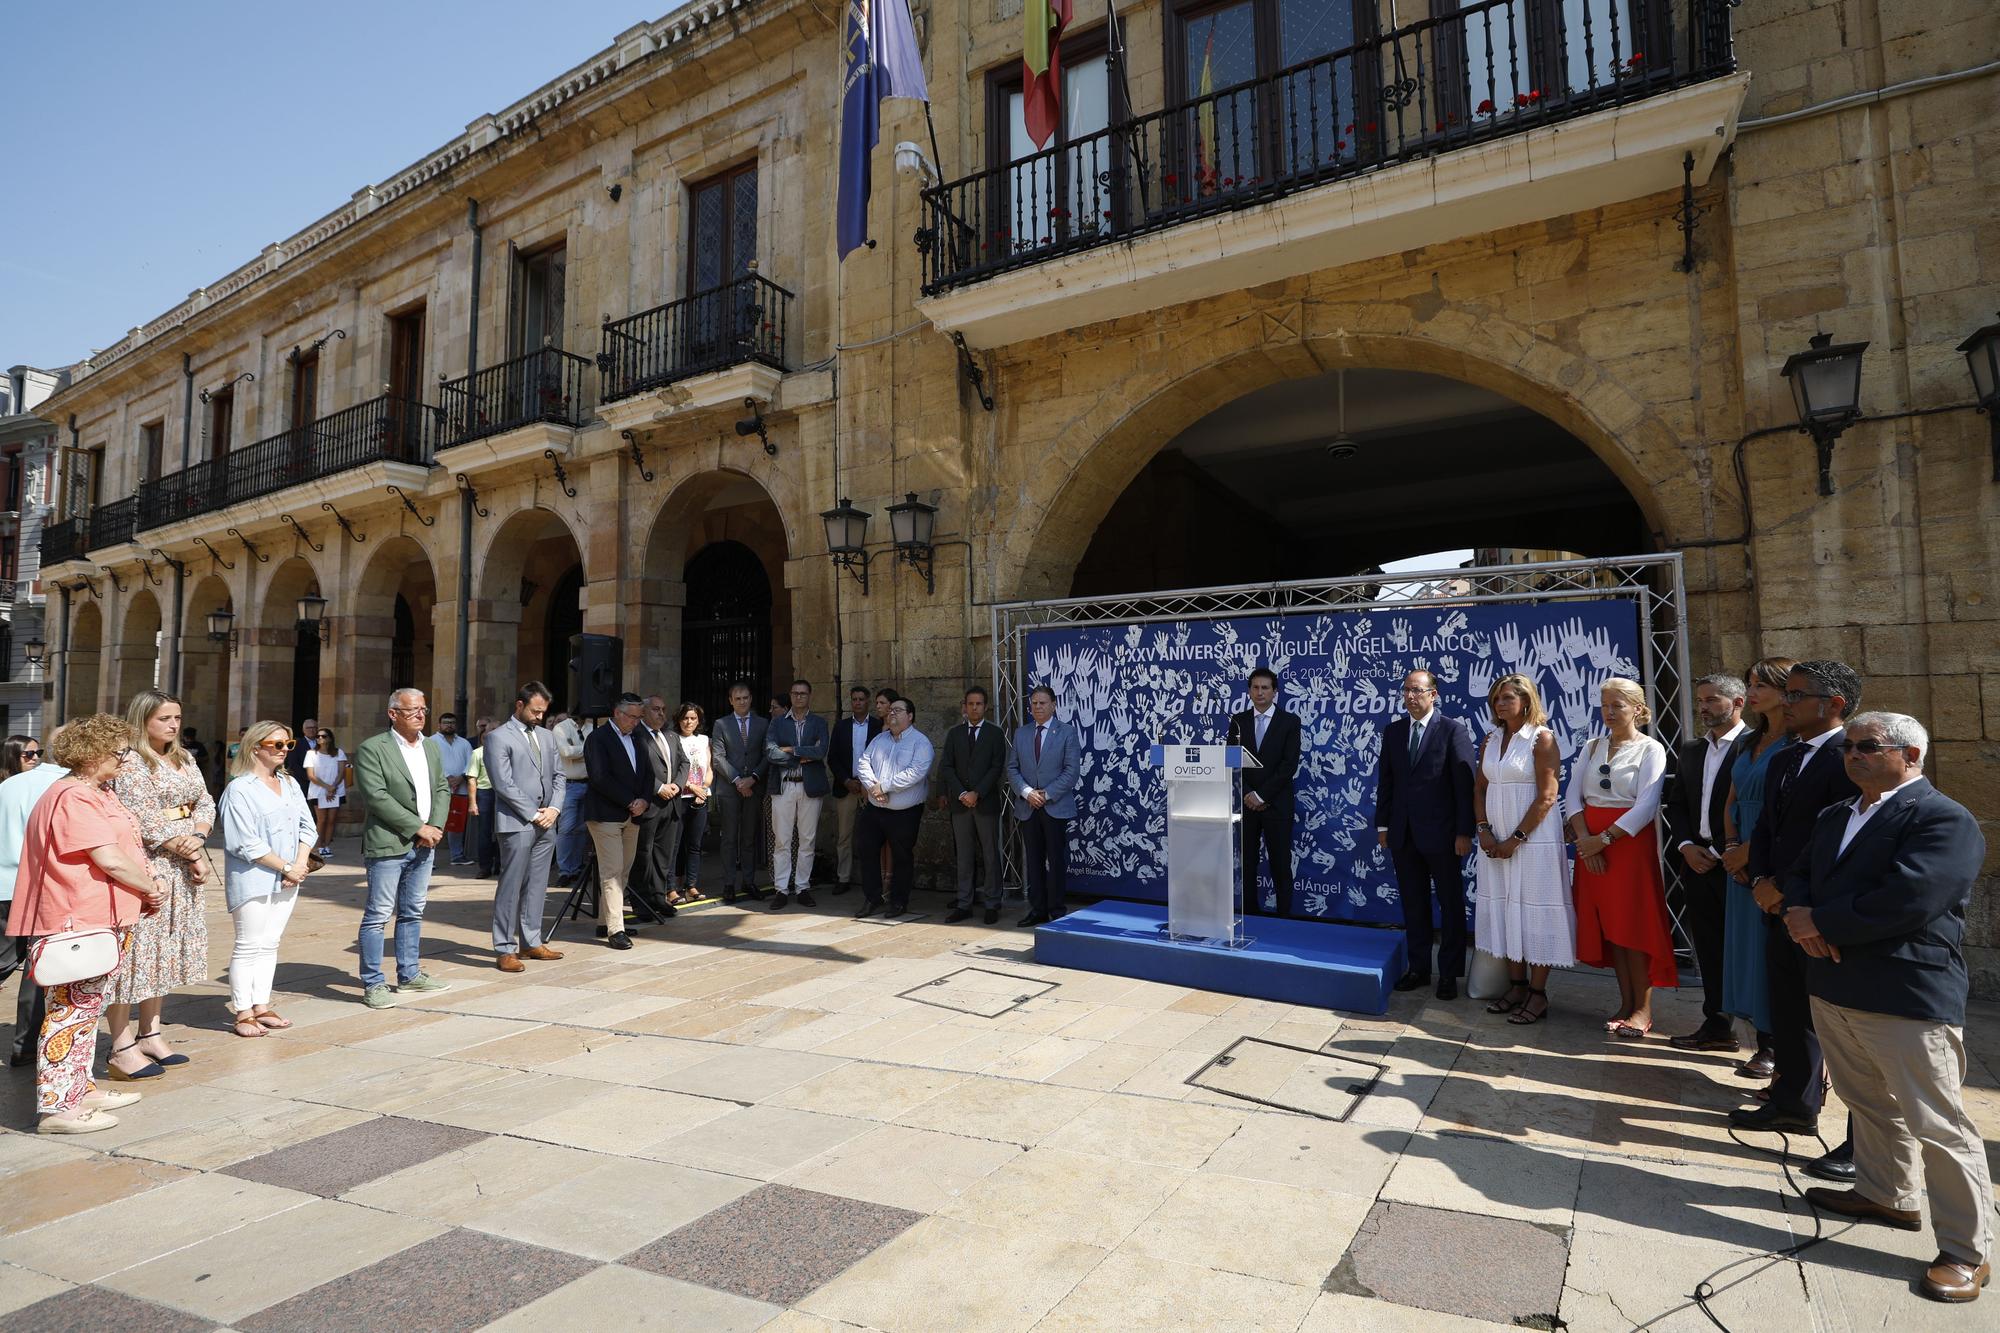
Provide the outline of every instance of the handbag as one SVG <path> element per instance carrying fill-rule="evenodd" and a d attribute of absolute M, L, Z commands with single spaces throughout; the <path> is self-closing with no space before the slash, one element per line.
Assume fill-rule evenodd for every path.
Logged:
<path fill-rule="evenodd" d="M 1479 1000 L 1495 999 L 1504 995 L 1512 984 L 1506 961 L 1483 950 L 1475 949 L 1469 966 L 1466 991 L 1468 998 Z"/>
<path fill-rule="evenodd" d="M 68 930 L 38 939 L 31 948 L 29 956 L 30 977 L 36 985 L 46 988 L 104 976 L 118 969 L 120 951 L 117 931 L 107 928 L 91 928 L 82 930 Z"/>
<path fill-rule="evenodd" d="M 462 833 L 466 826 L 469 807 L 469 796 L 465 794 L 458 794 L 450 797 L 449 809 L 444 828 L 447 833 Z"/>

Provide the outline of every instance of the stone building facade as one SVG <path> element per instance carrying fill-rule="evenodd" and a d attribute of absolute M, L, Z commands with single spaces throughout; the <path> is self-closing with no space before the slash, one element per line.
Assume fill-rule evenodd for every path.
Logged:
<path fill-rule="evenodd" d="M 986 607 L 999 601 L 1257 578 L 1333 575 L 1447 547 L 1684 552 L 1692 661 L 1736 669 L 1763 652 L 1844 657 L 1865 673 L 1868 704 L 1914 712 L 1935 734 L 1934 777 L 2000 832 L 2000 483 L 1959 345 L 2000 303 L 1998 10 L 1978 1 L 1790 0 L 1732 10 L 1710 0 L 1494 0 L 1486 6 L 1132 2 L 1114 34 L 1100 0 L 1082 0 L 1064 45 L 1075 101 L 1052 155 L 1018 163 L 1020 17 L 1007 2 L 916 9 L 934 104 L 885 103 L 867 247 L 837 262 L 833 225 L 843 48 L 835 11 L 800 0 L 701 0 L 621 34 L 609 48 L 83 362 L 42 412 L 64 426 L 66 506 L 45 550 L 61 708 L 110 707 L 158 672 L 210 733 L 309 710 L 351 733 L 375 727 L 392 683 L 497 714 L 520 678 L 558 673 L 574 631 L 619 636 L 626 683 L 714 703 L 727 675 L 837 682 L 902 687 L 934 728 L 990 666 Z M 1863 343 L 1859 417 L 1835 443 L 1826 495 L 1780 371 L 1819 331 Z M 820 514 L 845 497 L 874 516 L 867 587 L 831 562 Z M 910 495 L 938 507 L 932 580 L 888 551 L 888 506 Z M 1989 985 L 2000 969 L 2000 907 L 1983 892 L 1973 923 Z M 323 630 L 301 629 L 301 599 L 324 603 Z"/>

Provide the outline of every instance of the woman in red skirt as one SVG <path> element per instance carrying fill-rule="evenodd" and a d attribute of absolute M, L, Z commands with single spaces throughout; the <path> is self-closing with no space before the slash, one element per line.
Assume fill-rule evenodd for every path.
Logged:
<path fill-rule="evenodd" d="M 1651 718 L 1639 684 L 1614 676 L 1601 684 L 1602 715 L 1608 735 L 1591 740 L 1575 761 L 1567 794 L 1568 824 L 1577 855 L 1574 882 L 1578 962 L 1613 969 L 1618 977 L 1621 996 L 1620 1011 L 1606 1022 L 1606 1029 L 1620 1039 L 1642 1040 L 1653 1026 L 1650 1008 L 1652 987 L 1675 987 L 1678 980 L 1660 863 L 1656 822 L 1667 761 L 1664 745 L 1639 731 Z"/>

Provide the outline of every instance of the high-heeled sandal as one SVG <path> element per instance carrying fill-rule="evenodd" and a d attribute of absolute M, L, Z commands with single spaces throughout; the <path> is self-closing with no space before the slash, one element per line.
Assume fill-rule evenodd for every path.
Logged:
<path fill-rule="evenodd" d="M 149 1063 L 137 1071 L 128 1073 L 107 1061 L 106 1068 L 106 1076 L 113 1081 L 126 1082 L 152 1078 L 162 1076 L 166 1070 L 160 1063 L 149 1059 Z M 113 1051 L 112 1056 L 137 1047 L 136 1041 Z"/>
<path fill-rule="evenodd" d="M 1525 981 L 1510 981 L 1509 989 L 1504 996 L 1486 1006 L 1486 1011 L 1490 1014 L 1501 1014 L 1514 1012 L 1524 1005 L 1532 989 Z M 1517 992 L 1521 995 L 1519 999 L 1512 998 Z"/>
<path fill-rule="evenodd" d="M 1549 1007 L 1545 990 L 1531 987 L 1528 990 L 1529 999 L 1523 1001 L 1522 1006 L 1507 1019 L 1510 1024 L 1525 1026 L 1540 1022 L 1548 1015 Z M 1543 998 L 1544 1008 L 1539 1012 L 1531 1013 L 1527 1007 L 1537 995 Z"/>

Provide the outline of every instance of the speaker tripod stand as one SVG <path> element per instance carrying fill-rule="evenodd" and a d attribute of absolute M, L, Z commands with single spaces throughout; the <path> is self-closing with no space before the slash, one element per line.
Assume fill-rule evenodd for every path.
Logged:
<path fill-rule="evenodd" d="M 554 940 L 566 919 L 579 920 L 586 911 L 606 928 L 608 935 L 625 930 L 624 922 L 613 923 L 603 920 L 601 882 L 595 846 L 587 846 L 585 858 L 554 921 L 547 931 L 547 939 Z M 655 924 L 663 924 L 666 918 L 641 896 L 631 892 L 628 885 L 625 901 L 632 914 Z"/>

